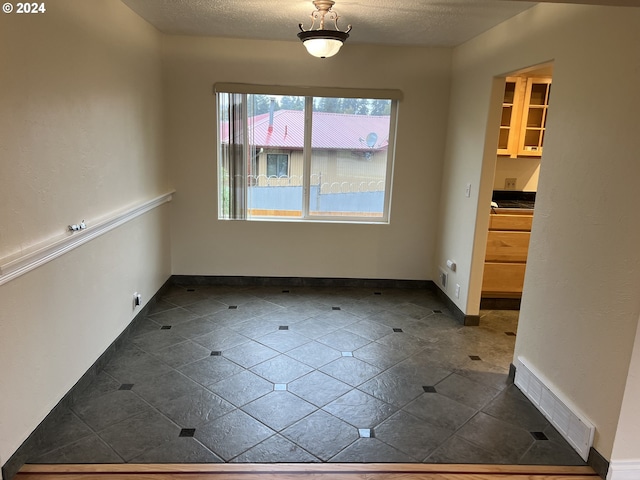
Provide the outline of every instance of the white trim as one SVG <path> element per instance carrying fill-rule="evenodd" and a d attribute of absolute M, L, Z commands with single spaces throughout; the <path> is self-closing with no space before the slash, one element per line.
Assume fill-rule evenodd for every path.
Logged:
<path fill-rule="evenodd" d="M 172 196 L 176 191 L 170 191 L 153 199 L 114 215 L 94 225 L 88 224 L 86 229 L 73 232 L 66 232 L 62 238 L 58 237 L 31 248 L 28 252 L 18 256 L 6 257 L 0 260 L 0 286 L 47 263 L 76 248 L 159 206 L 172 200 Z"/>
<path fill-rule="evenodd" d="M 560 390 L 556 387 L 522 357 L 518 357 L 516 368 L 515 384 L 579 454 L 586 462 L 594 441 L 595 427 L 578 408 L 563 395 Z"/>
<path fill-rule="evenodd" d="M 305 96 L 304 119 L 304 134 L 303 157 L 303 187 L 302 218 L 303 220 L 309 218 L 310 204 L 311 172 L 312 142 L 313 100 L 312 96 Z M 321 189 L 321 184 L 319 184 L 317 188 Z"/>
<path fill-rule="evenodd" d="M 635 460 L 631 461 L 611 461 L 609 467 L 607 476 L 607 480 L 636 480 L 640 478 L 640 460 Z"/>
<path fill-rule="evenodd" d="M 213 93 L 229 93 L 297 96 L 331 97 L 346 98 L 387 99 L 401 101 L 403 98 L 403 92 L 398 89 L 345 88 L 341 87 L 300 86 L 290 85 L 268 85 L 222 82 L 218 82 L 214 84 Z"/>

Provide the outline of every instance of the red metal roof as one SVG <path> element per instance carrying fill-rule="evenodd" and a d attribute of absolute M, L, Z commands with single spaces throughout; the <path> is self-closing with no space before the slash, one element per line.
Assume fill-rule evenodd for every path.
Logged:
<path fill-rule="evenodd" d="M 314 112 L 313 117 L 312 147 L 323 149 L 363 150 L 368 151 L 385 149 L 388 145 L 389 125 L 389 116 L 356 115 L 318 112 Z M 273 113 L 273 123 L 270 129 L 269 118 L 269 113 L 259 115 L 249 119 L 249 124 L 253 134 L 252 144 L 259 147 L 294 149 L 302 149 L 304 142 L 304 112 L 295 110 L 278 110 Z M 221 126 L 223 143 L 228 142 L 228 126 L 225 121 Z M 367 137 L 373 132 L 378 138 L 373 146 L 367 145 Z"/>

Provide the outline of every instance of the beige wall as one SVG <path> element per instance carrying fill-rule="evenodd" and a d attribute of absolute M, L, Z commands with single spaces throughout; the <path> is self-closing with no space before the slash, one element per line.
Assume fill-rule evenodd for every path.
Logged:
<path fill-rule="evenodd" d="M 60 236 L 69 222 L 90 221 L 165 192 L 168 188 L 162 156 L 166 148 L 172 186 L 179 190 L 172 202 L 0 287 L 0 379 L 0 463 L 5 462 L 31 431 L 132 318 L 131 295 L 137 289 L 146 301 L 170 274 L 237 275 L 282 275 L 425 279 L 436 278 L 437 267 L 452 257 L 459 265 L 449 284 L 461 283 L 462 296 L 454 300 L 466 313 L 477 313 L 484 241 L 488 220 L 488 205 L 495 175 L 495 150 L 502 84 L 493 77 L 554 59 L 553 113 L 545 146 L 516 351 L 553 382 L 597 427 L 596 448 L 610 459 L 626 386 L 623 419 L 633 419 L 626 407 L 635 398 L 635 368 L 628 373 L 640 308 L 636 287 L 640 282 L 640 227 L 637 214 L 639 166 L 634 151 L 640 98 L 635 94 L 640 72 L 630 53 L 640 42 L 640 10 L 541 4 L 455 50 L 451 80 L 451 50 L 348 45 L 337 57 L 320 61 L 307 55 L 298 42 L 263 42 L 186 37 L 162 37 L 117 1 L 57 0 L 44 16 L 0 16 L 0 136 L 0 225 L 0 258 L 25 251 L 34 244 Z M 215 103 L 211 85 L 218 81 L 401 89 L 406 99 L 400 104 L 391 224 L 363 225 L 216 221 Z M 640 445 L 637 432 L 618 426 L 626 447 L 613 453 L 627 459 Z M 165 56 L 161 73 L 158 52 L 160 41 Z M 471 183 L 471 198 L 464 197 L 466 183 Z M 370 67 L 372 57 L 386 69 Z M 171 211 L 171 247 L 167 231 Z"/>
<path fill-rule="evenodd" d="M 67 225 L 85 220 L 89 228 L 98 220 L 168 191 L 162 156 L 162 95 L 159 50 L 160 35 L 120 2 L 109 0 L 58 0 L 48 3 L 45 15 L 0 15 L 0 170 L 0 265 L 11 255 L 26 253 L 33 245 L 64 237 Z M 138 290 L 146 303 L 170 275 L 168 219 L 169 206 L 160 207 L 0 287 L 0 431 L 0 462 L 5 463 L 23 441 L 133 318 L 132 294 Z"/>
<path fill-rule="evenodd" d="M 502 84 L 493 77 L 550 60 L 554 60 L 554 90 L 541 169 L 515 356 L 523 356 L 596 426 L 595 448 L 610 459 L 640 311 L 637 287 L 640 282 L 640 224 L 637 207 L 640 203 L 640 191 L 636 185 L 640 172 L 635 143 L 638 132 L 637 113 L 640 109 L 637 87 L 640 81 L 637 56 L 629 55 L 640 42 L 640 9 L 568 5 L 540 4 L 456 49 L 454 55 L 450 127 L 443 185 L 443 212 L 437 261 L 441 265 L 451 256 L 458 259 L 458 279 L 464 290 L 457 304 L 468 313 L 478 312 L 488 213 L 495 166 L 495 146 Z M 463 196 L 463 183 L 468 181 L 481 187 L 473 191 L 472 200 Z M 633 441 L 638 449 L 640 440 L 636 432 Z"/>
<path fill-rule="evenodd" d="M 435 241 L 439 194 L 448 102 L 451 51 L 446 49 L 382 47 L 350 44 L 338 56 L 320 61 L 308 55 L 298 41 L 277 42 L 188 37 L 164 37 L 167 128 L 167 150 L 172 180 L 176 188 L 172 221 L 172 245 L 173 273 L 179 274 L 430 279 L 433 268 L 432 257 Z M 399 110 L 391 221 L 389 225 L 354 225 L 335 223 L 234 222 L 217 220 L 216 175 L 215 99 L 212 93 L 214 82 L 231 82 L 400 89 L 405 94 Z"/>
<path fill-rule="evenodd" d="M 516 186 L 515 190 L 533 192 L 537 191 L 541 160 L 540 158 L 530 158 L 522 157 L 516 158 L 498 157 L 496 161 L 496 166 L 493 187 L 494 190 L 505 190 L 505 182 L 506 178 L 516 178 Z"/>
<path fill-rule="evenodd" d="M 617 427 L 616 435 L 611 460 L 615 467 L 615 462 L 633 462 L 636 472 L 640 469 L 640 443 L 638 440 L 638 427 L 640 424 L 640 408 L 638 408 L 638 399 L 640 399 L 640 328 L 637 328 L 633 352 L 626 384 L 621 412 Z"/>

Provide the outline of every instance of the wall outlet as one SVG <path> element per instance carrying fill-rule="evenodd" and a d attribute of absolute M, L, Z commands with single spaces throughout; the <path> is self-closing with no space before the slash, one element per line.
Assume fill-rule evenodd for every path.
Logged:
<path fill-rule="evenodd" d="M 455 289 L 455 297 L 458 298 L 459 298 L 460 294 L 460 290 L 461 288 L 459 284 L 456 284 Z"/>
<path fill-rule="evenodd" d="M 505 190 L 515 190 L 516 188 L 516 186 L 517 178 L 505 178 Z"/>
<path fill-rule="evenodd" d="M 467 183 L 465 189 L 465 197 L 469 198 L 471 195 L 471 191 L 472 185 L 471 183 Z"/>
<path fill-rule="evenodd" d="M 140 294 L 136 292 L 133 296 L 133 304 L 134 308 L 141 306 L 141 296 Z"/>

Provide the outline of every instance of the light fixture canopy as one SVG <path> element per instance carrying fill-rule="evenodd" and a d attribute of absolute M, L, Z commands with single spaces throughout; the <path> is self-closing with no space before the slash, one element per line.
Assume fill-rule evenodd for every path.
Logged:
<path fill-rule="evenodd" d="M 312 24 L 308 31 L 303 28 L 303 24 L 299 24 L 300 31 L 297 35 L 303 43 L 309 53 L 315 57 L 326 58 L 337 54 L 341 47 L 348 37 L 352 28 L 350 24 L 344 32 L 339 30 L 338 23 L 339 15 L 331 9 L 335 3 L 333 0 L 312 0 L 316 10 L 311 13 Z M 333 21 L 334 29 L 325 29 L 325 20 Z M 317 21 L 319 27 L 314 29 Z"/>

